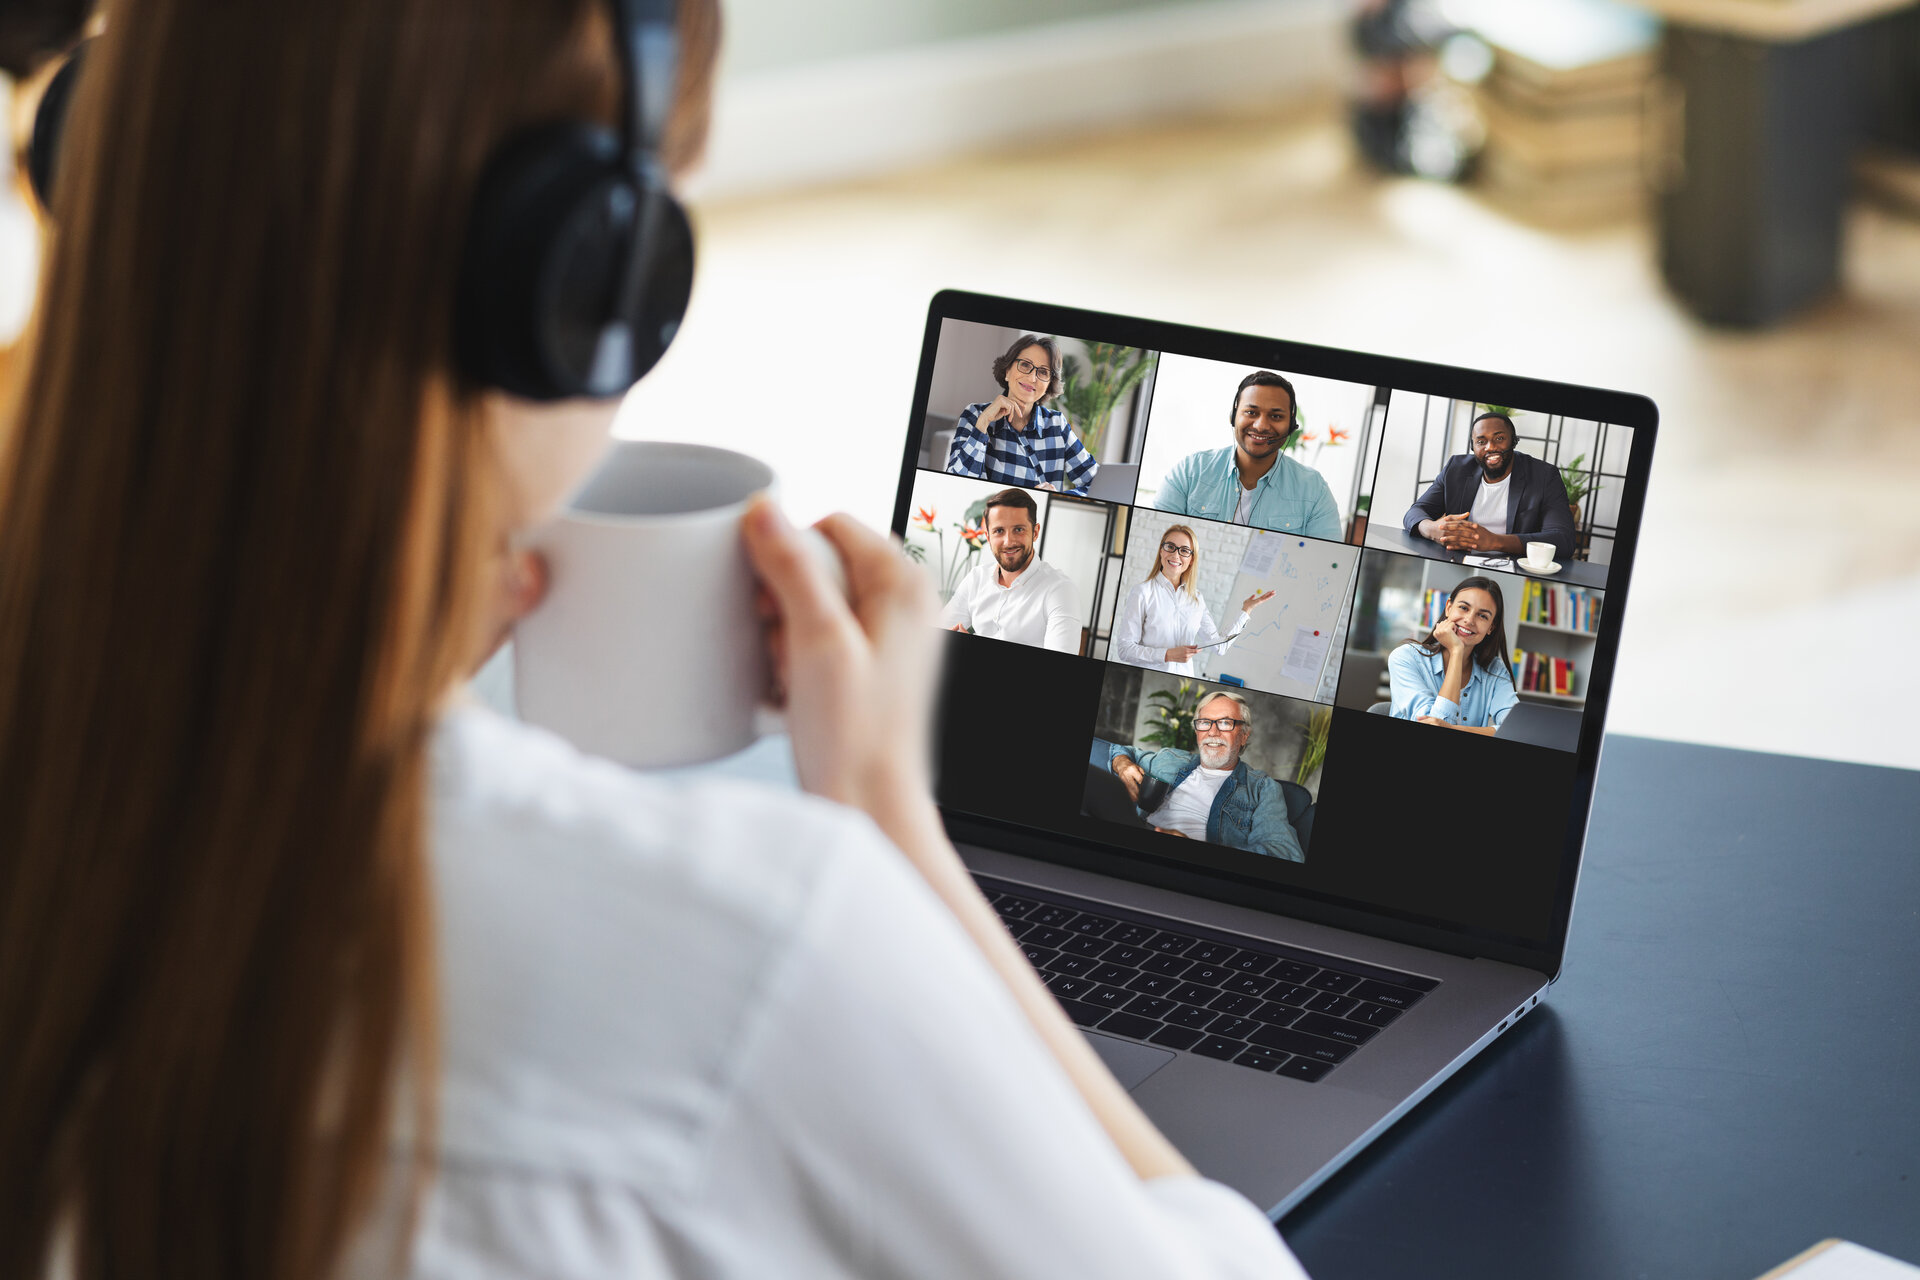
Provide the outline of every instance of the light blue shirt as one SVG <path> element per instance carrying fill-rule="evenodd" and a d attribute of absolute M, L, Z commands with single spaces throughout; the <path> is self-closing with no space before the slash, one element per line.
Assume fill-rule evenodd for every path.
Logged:
<path fill-rule="evenodd" d="M 1458 702 L 1439 697 L 1445 676 L 1445 653 L 1427 653 L 1411 642 L 1395 649 L 1388 657 L 1392 717 L 1412 720 L 1424 716 L 1434 716 L 1448 723 L 1473 727 L 1499 727 L 1518 699 L 1511 676 L 1504 663 L 1491 672 L 1475 662 L 1469 663 L 1470 675 Z"/>
<path fill-rule="evenodd" d="M 1282 454 L 1254 487 L 1254 498 L 1247 522 L 1248 526 L 1335 541 L 1343 539 L 1342 523 L 1330 487 L 1320 473 Z M 1171 467 L 1152 505 L 1175 513 L 1232 523 L 1242 491 L 1233 445 L 1221 449 L 1190 454 Z"/>

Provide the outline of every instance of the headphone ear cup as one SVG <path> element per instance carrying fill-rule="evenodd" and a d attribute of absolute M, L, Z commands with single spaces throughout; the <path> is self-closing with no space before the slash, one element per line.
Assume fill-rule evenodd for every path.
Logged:
<path fill-rule="evenodd" d="M 659 182 L 636 191 L 616 135 L 594 125 L 569 121 L 542 127 L 512 140 L 490 163 L 479 186 L 462 266 L 454 337 L 462 368 L 473 381 L 533 400 L 620 394 L 650 368 L 678 329 L 692 284 L 692 235 L 684 212 Z M 623 280 L 646 200 L 657 201 L 656 226 L 631 317 L 621 317 Z M 604 350 L 609 327 L 623 321 L 626 341 Z"/>
<path fill-rule="evenodd" d="M 91 38 L 75 46 L 47 83 L 37 106 L 27 149 L 26 166 L 29 183 L 42 209 L 51 217 L 51 204 L 62 136 L 79 68 Z"/>

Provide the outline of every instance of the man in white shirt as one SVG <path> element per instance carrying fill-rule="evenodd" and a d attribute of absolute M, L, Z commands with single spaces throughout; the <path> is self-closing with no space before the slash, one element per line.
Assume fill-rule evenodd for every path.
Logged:
<path fill-rule="evenodd" d="M 1035 551 L 1040 531 L 1035 500 L 1027 490 L 1012 487 L 989 497 L 984 518 L 991 559 L 965 575 L 941 615 L 942 627 L 1072 654 L 1080 653 L 1082 634 L 1076 587 L 1066 573 L 1038 559 Z"/>

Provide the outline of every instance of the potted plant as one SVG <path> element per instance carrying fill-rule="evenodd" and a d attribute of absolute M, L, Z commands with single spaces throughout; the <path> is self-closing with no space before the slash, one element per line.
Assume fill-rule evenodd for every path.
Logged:
<path fill-rule="evenodd" d="M 949 600 L 962 578 L 972 567 L 986 540 L 986 532 L 980 514 L 970 507 L 965 521 L 949 522 L 958 534 L 955 544 L 950 550 L 946 544 L 944 528 L 936 526 L 937 510 L 931 507 L 918 507 L 909 528 L 932 534 L 939 540 L 939 596 L 943 603 Z M 909 557 L 922 564 L 926 564 L 926 546 L 908 539 L 905 549 Z"/>
<path fill-rule="evenodd" d="M 1586 455 L 1583 453 L 1559 468 L 1561 479 L 1566 490 L 1571 514 L 1576 527 L 1580 521 L 1580 504 L 1597 486 L 1597 478 L 1592 471 L 1584 469 Z"/>
<path fill-rule="evenodd" d="M 1301 786 L 1307 786 L 1310 780 L 1320 769 L 1324 762 L 1331 725 L 1331 708 L 1323 707 L 1312 712 L 1304 725 L 1297 726 L 1305 740 L 1294 781 Z"/>
<path fill-rule="evenodd" d="M 1160 748 L 1174 748 L 1191 752 L 1197 750 L 1197 736 L 1193 723 L 1199 706 L 1200 688 L 1193 681 L 1181 680 L 1174 690 L 1162 689 L 1148 696 L 1147 701 L 1160 704 L 1152 708 L 1152 719 L 1148 731 L 1138 736 L 1141 744 Z"/>
<path fill-rule="evenodd" d="M 1090 361 L 1085 366 L 1073 355 L 1064 355 L 1059 406 L 1077 429 L 1089 453 L 1098 461 L 1114 408 L 1155 365 L 1155 355 L 1141 348 L 1093 342 L 1085 344 Z"/>

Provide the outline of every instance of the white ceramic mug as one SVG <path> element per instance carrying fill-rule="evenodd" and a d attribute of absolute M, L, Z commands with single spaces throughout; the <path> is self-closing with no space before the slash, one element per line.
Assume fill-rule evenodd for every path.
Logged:
<path fill-rule="evenodd" d="M 755 606 L 755 579 L 745 554 L 740 522 L 751 500 L 773 486 L 772 468 L 748 455 L 709 446 L 658 442 L 620 442 L 554 518 L 530 533 L 524 544 L 546 556 L 551 581 L 546 600 L 516 627 L 514 645 L 515 696 L 522 718 L 560 733 L 583 751 L 644 769 L 701 763 L 737 752 L 782 723 L 765 705 L 770 680 L 763 625 Z M 839 576 L 839 559 L 823 536 L 808 531 L 817 551 Z"/>
<path fill-rule="evenodd" d="M 1527 557 L 1522 563 L 1529 567 L 1544 568 L 1554 562 L 1555 547 L 1552 542 L 1530 541 L 1526 543 Z"/>

